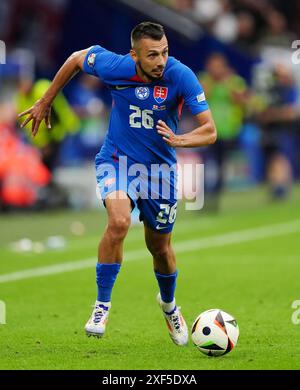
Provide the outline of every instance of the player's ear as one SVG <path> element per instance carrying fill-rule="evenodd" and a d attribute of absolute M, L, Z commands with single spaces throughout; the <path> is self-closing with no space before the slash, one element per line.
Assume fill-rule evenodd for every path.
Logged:
<path fill-rule="evenodd" d="M 132 59 L 133 59 L 135 63 L 138 61 L 136 51 L 133 49 L 130 50 L 130 55 Z"/>

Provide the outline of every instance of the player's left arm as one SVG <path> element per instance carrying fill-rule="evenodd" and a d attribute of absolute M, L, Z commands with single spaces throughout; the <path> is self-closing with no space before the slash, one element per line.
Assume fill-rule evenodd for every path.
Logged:
<path fill-rule="evenodd" d="M 196 115 L 195 116 L 199 125 L 197 128 L 192 131 L 182 135 L 176 135 L 167 125 L 164 121 L 158 121 L 157 128 L 158 133 L 162 136 L 164 141 L 171 147 L 197 147 L 206 146 L 215 143 L 217 138 L 217 133 L 215 124 L 210 110 L 209 109 Z"/>

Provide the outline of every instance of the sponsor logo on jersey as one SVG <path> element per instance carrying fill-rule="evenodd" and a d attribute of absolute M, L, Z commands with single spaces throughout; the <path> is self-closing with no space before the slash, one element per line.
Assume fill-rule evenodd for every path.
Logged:
<path fill-rule="evenodd" d="M 201 94 L 197 96 L 197 99 L 198 103 L 204 102 L 206 99 L 204 91 L 202 94 L 201 92 Z"/>
<path fill-rule="evenodd" d="M 168 94 L 168 89 L 167 87 L 155 86 L 154 89 L 154 98 L 156 102 L 160 104 L 164 102 L 167 98 Z"/>
<path fill-rule="evenodd" d="M 167 106 L 165 105 L 161 106 L 153 105 L 152 111 L 153 110 L 158 111 L 162 111 L 167 109 Z"/>
<path fill-rule="evenodd" d="M 168 228 L 168 226 L 163 226 L 157 225 L 156 228 L 158 230 L 162 230 Z"/>
<path fill-rule="evenodd" d="M 87 62 L 89 67 L 94 67 L 96 56 L 96 54 L 95 53 L 91 53 L 88 57 Z"/>
<path fill-rule="evenodd" d="M 142 100 L 146 100 L 150 95 L 150 91 L 148 87 L 137 87 L 135 90 L 135 94 L 138 99 Z"/>
<path fill-rule="evenodd" d="M 116 88 L 115 86 L 116 90 L 123 90 L 131 88 L 130 86 L 116 86 Z"/>

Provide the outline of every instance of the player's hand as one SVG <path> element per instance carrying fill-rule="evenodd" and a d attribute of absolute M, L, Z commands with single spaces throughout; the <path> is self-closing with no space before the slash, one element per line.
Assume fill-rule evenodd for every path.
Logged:
<path fill-rule="evenodd" d="M 175 134 L 174 133 L 166 124 L 164 121 L 160 120 L 159 119 L 157 126 L 156 126 L 158 134 L 160 134 L 163 138 L 163 139 L 168 145 L 172 147 L 176 147 L 180 146 L 180 137 Z"/>
<path fill-rule="evenodd" d="M 26 119 L 21 125 L 21 129 L 22 128 L 27 125 L 31 120 L 32 122 L 32 126 L 31 131 L 33 136 L 34 136 L 38 133 L 39 127 L 42 121 L 44 120 L 48 129 L 51 129 L 51 125 L 50 121 L 51 117 L 51 104 L 50 104 L 46 102 L 42 99 L 39 99 L 33 106 L 27 110 L 23 112 L 18 115 L 18 119 L 26 115 L 29 115 Z"/>

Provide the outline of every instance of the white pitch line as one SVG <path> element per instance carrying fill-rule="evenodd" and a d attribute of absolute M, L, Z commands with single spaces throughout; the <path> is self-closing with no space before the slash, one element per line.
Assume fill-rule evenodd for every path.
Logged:
<path fill-rule="evenodd" d="M 291 234 L 300 232 L 300 220 L 296 220 L 289 222 L 270 225 L 266 225 L 261 227 L 253 228 L 241 231 L 234 231 L 218 235 L 198 239 L 188 240 L 175 244 L 174 247 L 176 253 L 186 253 L 201 249 L 206 249 L 241 243 L 268 238 Z M 42 267 L 30 269 L 12 273 L 0 275 L 0 284 L 15 281 L 38 277 L 64 273 L 83 269 L 90 268 L 96 265 L 96 258 L 94 257 L 77 261 L 58 264 Z M 130 251 L 126 252 L 125 261 L 132 261 L 142 259 L 146 256 L 150 256 L 146 249 L 140 249 L 138 250 Z"/>

